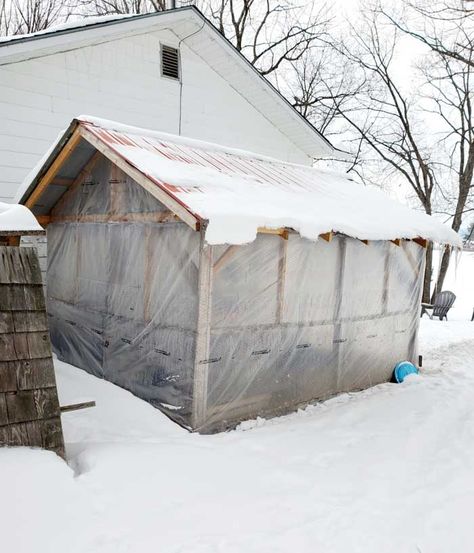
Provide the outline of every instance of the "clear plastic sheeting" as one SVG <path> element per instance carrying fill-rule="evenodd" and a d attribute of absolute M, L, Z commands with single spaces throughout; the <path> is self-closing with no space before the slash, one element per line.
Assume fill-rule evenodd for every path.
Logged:
<path fill-rule="evenodd" d="M 234 249 L 228 246 L 226 263 L 214 269 L 212 288 L 212 307 L 208 372 L 208 390 L 205 426 L 213 427 L 259 415 L 272 415 L 285 412 L 315 399 L 321 399 L 340 392 L 362 389 L 390 379 L 394 365 L 404 359 L 415 360 L 424 249 L 412 242 L 402 242 L 399 247 L 390 242 L 372 242 L 368 244 L 338 235 L 330 243 L 320 240 L 315 243 L 294 234 L 286 240 L 276 236 L 260 235 L 254 243 Z M 225 254 L 222 247 L 213 247 L 213 262 Z"/>
<path fill-rule="evenodd" d="M 306 240 L 295 233 L 285 237 L 264 234 L 248 245 L 208 246 L 201 234 L 178 222 L 153 222 L 148 215 L 165 211 L 159 202 L 102 158 L 81 185 L 70 190 L 53 210 L 53 221 L 48 227 L 48 301 L 52 341 L 59 358 L 122 386 L 156 406 L 182 425 L 205 433 L 227 429 L 245 419 L 286 413 L 309 402 L 345 391 L 362 389 L 390 379 L 395 363 L 404 360 L 416 361 L 416 343 L 425 249 L 414 242 L 371 241 L 367 244 L 338 234 L 330 242 Z"/>

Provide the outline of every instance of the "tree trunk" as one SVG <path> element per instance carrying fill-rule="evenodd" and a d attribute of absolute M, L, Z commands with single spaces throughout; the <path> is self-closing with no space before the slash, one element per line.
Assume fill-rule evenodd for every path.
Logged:
<path fill-rule="evenodd" d="M 442 256 L 441 263 L 437 280 L 436 285 L 433 291 L 432 302 L 434 302 L 434 299 L 438 293 L 442 291 L 443 286 L 449 265 L 451 253 L 451 249 L 448 245 L 444 249 Z"/>
<path fill-rule="evenodd" d="M 433 247 L 431 242 L 428 242 L 426 250 L 426 261 L 424 278 L 423 285 L 423 290 L 422 301 L 425 303 L 430 303 L 431 289 L 432 265 L 432 259 Z"/>

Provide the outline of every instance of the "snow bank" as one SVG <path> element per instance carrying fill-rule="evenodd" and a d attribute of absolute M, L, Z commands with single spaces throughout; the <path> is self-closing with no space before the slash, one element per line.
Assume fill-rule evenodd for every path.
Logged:
<path fill-rule="evenodd" d="M 9 530 L 2 533 L 4 550 L 19 553 L 50 553 L 60 551 L 71 553 L 140 553 L 157 550 L 175 553 L 278 553 L 323 551 L 329 553 L 409 553 L 418 551 L 471 553 L 474 540 L 471 517 L 474 506 L 474 476 L 472 472 L 474 412 L 473 340 L 427 354 L 424 373 L 399 385 L 385 384 L 360 393 L 346 394 L 286 417 L 246 424 L 238 431 L 212 436 L 190 435 L 169 421 L 164 415 L 122 389 L 65 364 L 56 362 L 61 404 L 95 398 L 97 408 L 63 414 L 63 423 L 69 460 L 77 477 L 52 453 L 29 450 L 0 450 L 0 483 L 5 500 L 0 508 L 0 526 Z"/>
<path fill-rule="evenodd" d="M 30 210 L 23 205 L 11 204 L 0 202 L 0 231 L 41 231 L 43 230 Z"/>
<path fill-rule="evenodd" d="M 80 118 L 95 135 L 199 217 L 209 221 L 205 239 L 211 244 L 242 244 L 254 241 L 259 227 L 275 228 L 286 227 L 292 228 L 306 238 L 317 240 L 321 233 L 332 231 L 367 240 L 383 240 L 421 237 L 437 242 L 460 246 L 462 241 L 455 232 L 432 217 L 412 210 L 392 200 L 382 192 L 359 185 L 344 175 L 300 165 L 287 163 L 274 159 L 172 135 L 139 129 L 104 120 L 84 116 Z"/>

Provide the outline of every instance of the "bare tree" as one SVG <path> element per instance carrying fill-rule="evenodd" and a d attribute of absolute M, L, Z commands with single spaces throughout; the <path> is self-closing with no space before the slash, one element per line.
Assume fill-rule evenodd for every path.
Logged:
<path fill-rule="evenodd" d="M 81 14 L 90 15 L 96 15 L 101 16 L 119 14 L 137 14 L 158 12 L 166 9 L 166 0 L 77 0 L 77 9 Z"/>
<path fill-rule="evenodd" d="M 471 53 L 474 47 L 474 0 L 431 0 L 427 2 L 422 0 L 404 1 L 406 16 L 401 18 L 395 16 L 387 10 L 380 9 L 397 28 L 428 46 L 432 50 L 438 54 L 469 65 L 474 66 Z"/>
<path fill-rule="evenodd" d="M 65 20 L 69 14 L 61 0 L 1 0 L 0 7 L 0 34 L 11 35 L 30 33 L 44 30 L 54 24 Z"/>
<path fill-rule="evenodd" d="M 447 151 L 446 161 L 440 162 L 440 167 L 445 169 L 445 177 L 453 183 L 453 188 L 447 199 L 446 213 L 450 216 L 452 227 L 456 232 L 460 230 L 465 213 L 472 210 L 474 163 L 474 118 L 473 114 L 474 90 L 474 2 L 470 0 L 433 0 L 428 7 L 420 0 L 416 1 L 406 0 L 404 17 L 397 17 L 386 10 L 379 9 L 394 27 L 430 48 L 433 54 L 423 72 L 430 87 L 429 99 L 434 106 L 433 111 L 445 125 L 447 132 L 441 139 Z M 450 261 L 450 251 L 447 247 L 443 253 L 434 294 L 441 291 Z"/>
<path fill-rule="evenodd" d="M 196 3 L 210 18 L 222 34 L 264 75 L 272 74 L 284 66 L 289 66 L 303 57 L 313 46 L 326 44 L 328 37 L 328 25 L 331 19 L 326 5 L 319 2 L 296 3 L 291 0 L 283 2 L 276 0 L 202 0 Z"/>
<path fill-rule="evenodd" d="M 407 92 L 395 76 L 393 68 L 398 38 L 397 32 L 385 32 L 379 15 L 373 10 L 367 10 L 364 15 L 360 28 L 351 27 L 352 42 L 344 41 L 334 47 L 349 64 L 348 74 L 354 79 L 354 94 L 347 96 L 341 106 L 336 97 L 333 106 L 346 125 L 349 132 L 348 145 L 359 157 L 364 158 L 364 163 L 357 168 L 352 165 L 351 170 L 360 169 L 359 174 L 363 180 L 381 185 L 381 175 L 390 179 L 407 183 L 427 214 L 433 214 L 433 202 L 438 183 L 433 163 L 433 146 L 423 126 L 419 110 L 414 97 Z M 429 301 L 432 266 L 432 249 L 428 247 L 423 297 L 425 301 Z M 327 85 L 327 95 L 331 95 L 331 84 Z"/>

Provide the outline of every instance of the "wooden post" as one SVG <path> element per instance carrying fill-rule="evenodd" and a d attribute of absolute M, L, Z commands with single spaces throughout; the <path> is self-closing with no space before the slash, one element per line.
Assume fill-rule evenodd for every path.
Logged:
<path fill-rule="evenodd" d="M 278 274 L 277 297 L 276 320 L 277 323 L 281 323 L 283 319 L 284 309 L 284 303 L 285 299 L 284 295 L 285 291 L 286 274 L 287 264 L 288 239 L 280 239 L 280 253 L 278 267 Z"/>
<path fill-rule="evenodd" d="M 417 304 L 418 308 L 416 314 L 416 322 L 414 326 L 414 331 L 411 338 L 409 346 L 408 357 L 411 362 L 416 363 L 417 357 L 419 355 L 418 344 L 419 320 L 420 322 L 421 312 L 422 306 L 421 306 L 423 291 L 423 279 L 419 276 L 425 274 L 426 256 L 426 247 L 423 252 L 422 261 L 417 276 L 417 285 L 419 288 L 416 299 Z"/>
<path fill-rule="evenodd" d="M 193 386 L 192 413 L 192 420 L 191 425 L 193 430 L 198 430 L 205 423 L 207 414 L 208 376 L 208 369 L 210 342 L 211 308 L 212 304 L 212 271 L 213 273 L 212 247 L 205 243 L 205 233 L 207 226 L 207 221 L 201 225 L 200 233 L 201 237 L 200 243 L 199 260 L 198 293 L 198 308 L 197 331 L 194 363 Z"/>
<path fill-rule="evenodd" d="M 143 295 L 143 315 L 145 323 L 149 323 L 151 319 L 150 311 L 151 293 L 153 277 L 154 262 L 154 252 L 152 236 L 153 229 L 151 224 L 147 224 L 144 229 L 145 235 L 144 270 Z"/>
<path fill-rule="evenodd" d="M 334 309 L 334 324 L 333 347 L 337 347 L 337 364 L 336 387 L 339 391 L 340 385 L 341 369 L 343 365 L 343 359 L 341 349 L 341 344 L 343 340 L 342 331 L 342 324 L 341 320 L 342 316 L 342 307 L 344 287 L 344 281 L 346 254 L 347 242 L 348 238 L 345 236 L 340 236 L 337 244 L 339 249 L 338 254 L 338 262 L 339 268 L 335 282 L 336 298 Z"/>
<path fill-rule="evenodd" d="M 383 280 L 382 303 L 382 313 L 387 315 L 388 309 L 388 299 L 389 289 L 390 267 L 390 242 L 385 242 L 384 244 L 386 249 L 384 261 L 384 276 Z"/>

